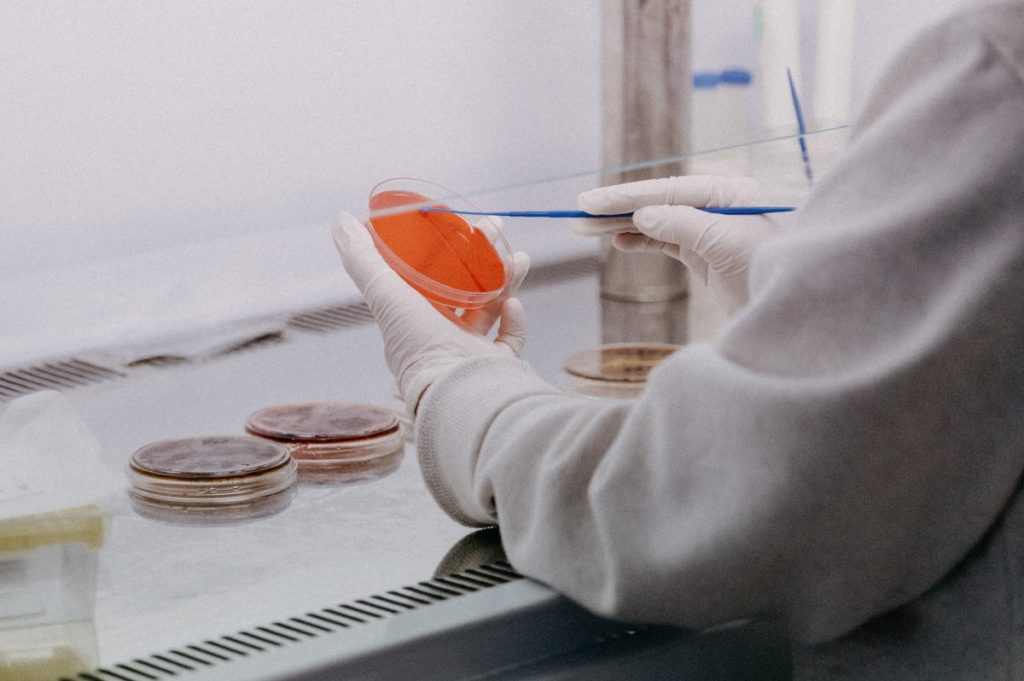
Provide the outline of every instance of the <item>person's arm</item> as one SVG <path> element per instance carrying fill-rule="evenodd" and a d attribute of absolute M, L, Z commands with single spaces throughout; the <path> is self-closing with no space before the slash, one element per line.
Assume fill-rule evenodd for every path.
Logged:
<path fill-rule="evenodd" d="M 465 522 L 498 523 L 512 564 L 596 611 L 624 618 L 699 627 L 757 615 L 779 616 L 798 639 L 829 639 L 926 591 L 954 566 L 990 526 L 1018 481 L 1024 462 L 1024 97 L 1019 38 L 1024 30 L 1022 10 L 1003 7 L 950 23 L 913 45 L 870 106 L 847 157 L 802 209 L 793 233 L 761 248 L 753 263 L 750 304 L 739 311 L 716 344 L 686 347 L 655 370 L 637 402 L 603 402 L 558 393 L 517 360 L 481 358 L 460 363 L 436 380 L 421 401 L 417 445 L 428 483 L 446 510 Z"/>

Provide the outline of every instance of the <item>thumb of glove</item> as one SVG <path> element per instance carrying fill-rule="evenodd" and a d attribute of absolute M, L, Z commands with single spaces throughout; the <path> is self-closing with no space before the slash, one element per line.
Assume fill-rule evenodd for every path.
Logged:
<path fill-rule="evenodd" d="M 349 213 L 341 212 L 331 229 L 333 238 L 345 269 L 356 285 L 365 296 L 372 280 L 391 270 L 379 254 L 365 225 Z"/>
<path fill-rule="evenodd" d="M 502 305 L 498 331 L 494 341 L 495 346 L 507 348 L 513 357 L 519 356 L 525 344 L 527 336 L 526 318 L 524 309 L 521 302 L 516 298 L 508 298 Z"/>

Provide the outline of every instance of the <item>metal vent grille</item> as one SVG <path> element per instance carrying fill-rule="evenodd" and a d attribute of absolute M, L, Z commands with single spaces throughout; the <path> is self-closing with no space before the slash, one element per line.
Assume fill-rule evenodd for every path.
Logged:
<path fill-rule="evenodd" d="M 64 361 L 43 364 L 27 368 L 0 373 L 0 401 L 7 401 L 23 395 L 42 390 L 62 390 L 126 376 L 124 373 L 76 359 Z"/>
<path fill-rule="evenodd" d="M 47 389 L 64 390 L 126 376 L 125 372 L 101 366 L 76 358 L 64 360 L 0 373 L 0 403 L 34 392 Z M 321 333 L 370 324 L 375 320 L 364 301 L 315 309 L 293 315 L 286 320 L 287 328 L 310 332 Z M 524 284 L 524 288 L 550 285 L 579 278 L 594 276 L 599 271 L 600 259 L 597 255 L 551 262 L 531 269 Z M 215 354 L 218 357 L 287 341 L 287 334 L 273 332 Z M 154 356 L 141 359 L 129 365 L 128 369 L 144 366 L 171 366 L 195 360 L 165 356 Z"/>
<path fill-rule="evenodd" d="M 374 319 L 365 302 L 334 306 L 310 311 L 293 316 L 288 321 L 288 325 L 305 331 L 320 332 L 331 331 L 370 323 Z"/>
<path fill-rule="evenodd" d="M 537 286 L 544 286 L 580 278 L 594 276 L 599 272 L 601 259 L 595 255 L 584 257 L 557 261 L 533 268 L 529 272 L 523 286 L 525 288 L 531 288 Z"/>
<path fill-rule="evenodd" d="M 230 354 L 244 352 L 282 343 L 286 341 L 284 333 L 279 331 L 274 331 L 246 341 L 225 350 L 221 354 Z"/>
<path fill-rule="evenodd" d="M 238 344 L 218 349 L 205 355 L 190 357 L 175 355 L 163 355 L 159 354 L 138 358 L 126 364 L 126 368 L 147 367 L 166 367 L 192 363 L 261 348 L 266 346 L 279 344 L 286 341 L 285 335 L 279 331 L 273 331 L 242 342 Z"/>
<path fill-rule="evenodd" d="M 315 309 L 293 316 L 288 319 L 288 326 L 305 331 L 322 333 L 371 323 L 375 320 L 364 302 Z M 583 258 L 578 258 L 553 262 L 531 269 L 524 283 L 523 288 L 543 286 L 595 275 L 599 271 L 600 260 L 596 255 Z"/>
<path fill-rule="evenodd" d="M 275 649 L 297 644 L 309 639 L 337 634 L 358 626 L 398 615 L 456 597 L 520 579 L 520 575 L 505 560 L 439 577 L 410 586 L 297 616 L 201 642 L 68 677 L 62 677 L 59 681 L 163 681 Z"/>

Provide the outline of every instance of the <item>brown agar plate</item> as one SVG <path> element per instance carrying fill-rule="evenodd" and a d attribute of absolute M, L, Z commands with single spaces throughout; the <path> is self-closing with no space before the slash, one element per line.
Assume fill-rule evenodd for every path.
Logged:
<path fill-rule="evenodd" d="M 569 377 L 569 389 L 574 392 L 597 397 L 628 398 L 639 395 L 647 381 L 648 374 L 661 362 L 679 349 L 678 345 L 655 343 L 612 343 L 580 351 L 572 355 L 565 361 L 564 370 Z"/>
<path fill-rule="evenodd" d="M 246 430 L 251 435 L 287 446 L 299 467 L 300 481 L 324 484 L 348 482 L 378 477 L 394 470 L 400 463 L 404 454 L 404 438 L 397 415 L 390 409 L 380 406 L 351 402 L 325 401 L 270 406 L 256 411 L 247 419 Z"/>
<path fill-rule="evenodd" d="M 158 441 L 142 447 L 133 454 L 129 467 L 129 475 L 132 485 L 130 496 L 135 510 L 141 514 L 160 520 L 214 522 L 236 521 L 278 512 L 289 504 L 293 495 L 297 468 L 286 447 L 254 438 L 253 437 L 201 437 Z"/>

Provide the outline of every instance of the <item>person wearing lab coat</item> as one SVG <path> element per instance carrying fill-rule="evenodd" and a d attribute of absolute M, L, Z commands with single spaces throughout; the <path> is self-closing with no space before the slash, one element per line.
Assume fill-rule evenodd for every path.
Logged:
<path fill-rule="evenodd" d="M 543 381 L 517 356 L 525 339 L 524 311 L 514 297 L 460 325 L 439 313 L 382 262 L 363 224 L 344 214 L 333 231 L 346 268 L 378 319 L 388 363 L 416 421 L 416 443 L 425 480 L 438 502 L 454 519 L 470 525 L 499 525 L 506 550 L 515 567 L 598 613 L 635 621 L 703 628 L 750 618 L 771 618 L 793 637 L 796 679 L 1024 679 L 1024 197 L 1024 3 L 1003 1 L 958 14 L 917 37 L 894 62 L 855 121 L 848 151 L 783 230 L 768 216 L 712 216 L 692 206 L 748 203 L 752 188 L 746 180 L 703 177 L 669 178 L 596 189 L 580 196 L 580 207 L 599 214 L 636 210 L 631 231 L 614 239 L 625 250 L 659 250 L 690 265 L 734 314 L 714 342 L 686 346 L 655 369 L 637 401 L 603 401 L 570 395 Z M 475 332 L 498 319 L 493 341 Z"/>

